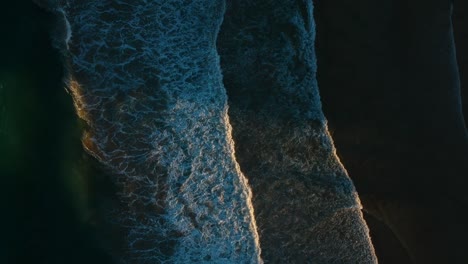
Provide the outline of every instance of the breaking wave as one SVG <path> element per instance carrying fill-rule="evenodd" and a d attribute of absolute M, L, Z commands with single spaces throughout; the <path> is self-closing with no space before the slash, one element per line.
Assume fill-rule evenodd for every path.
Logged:
<path fill-rule="evenodd" d="M 222 80 L 216 48 L 216 39 L 225 9 L 223 1 L 188 0 L 132 1 L 36 1 L 56 14 L 60 22 L 54 30 L 55 45 L 63 51 L 69 72 L 67 86 L 73 97 L 78 115 L 89 125 L 82 140 L 85 149 L 110 171 L 110 176 L 118 190 L 119 204 L 109 212 L 108 219 L 121 228 L 125 238 L 125 245 L 114 252 L 123 263 L 182 263 L 205 262 L 230 263 L 261 263 L 260 250 L 251 202 L 250 189 L 234 158 L 234 150 L 227 110 L 227 100 Z"/>

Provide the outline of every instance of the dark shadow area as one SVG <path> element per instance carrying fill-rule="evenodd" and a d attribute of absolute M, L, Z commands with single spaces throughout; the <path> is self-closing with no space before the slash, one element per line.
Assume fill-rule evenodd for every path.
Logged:
<path fill-rule="evenodd" d="M 394 263 L 405 264 L 410 264 L 411 260 L 405 248 L 401 244 L 399 240 L 388 226 L 380 220 L 368 213 L 364 213 L 364 217 L 371 232 L 372 242 L 377 255 L 379 256 L 379 264 L 390 264 Z"/>
<path fill-rule="evenodd" d="M 395 214 L 400 217 L 382 219 L 383 224 L 399 230 L 401 243 L 408 243 L 408 254 L 414 256 L 413 263 L 465 263 L 468 259 L 463 253 L 467 245 L 460 234 L 468 235 L 468 228 L 457 224 L 460 218 L 459 212 L 467 209 L 468 199 L 465 189 L 468 172 L 468 139 L 462 116 L 459 80 L 451 23 L 452 1 L 367 1 L 327 1 L 317 0 L 316 4 L 318 73 L 318 82 L 324 110 L 339 155 L 355 184 L 364 204 L 364 209 L 376 218 L 367 206 L 375 200 L 398 205 L 406 210 L 395 210 L 391 207 L 382 207 L 383 212 Z M 380 244 L 378 252 L 380 261 L 397 250 L 394 241 L 386 239 L 386 232 L 371 224 L 372 238 Z M 404 259 L 393 259 L 391 263 L 404 263 Z M 426 226 L 422 230 L 417 223 Z M 456 224 L 458 229 L 448 228 Z"/>
<path fill-rule="evenodd" d="M 96 199 L 92 194 L 97 185 L 84 175 L 94 175 L 80 143 L 81 132 L 80 125 L 75 114 L 71 97 L 66 93 L 62 80 L 64 72 L 58 52 L 52 48 L 48 32 L 54 22 L 54 17 L 30 2 L 10 1 L 8 6 L 2 2 L 0 20 L 2 38 L 0 50 L 0 131 L 1 211 L 0 263 L 110 263 L 108 257 L 100 248 L 95 229 L 93 205 Z"/>
<path fill-rule="evenodd" d="M 458 0 L 454 2 L 453 24 L 458 66 L 459 68 L 461 87 L 462 101 L 465 124 L 468 124 L 468 1 L 463 1 Z"/>

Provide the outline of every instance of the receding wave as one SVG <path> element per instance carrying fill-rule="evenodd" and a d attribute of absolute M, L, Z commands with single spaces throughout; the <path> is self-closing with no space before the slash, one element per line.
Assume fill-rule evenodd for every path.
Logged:
<path fill-rule="evenodd" d="M 262 248 L 262 259 L 268 263 L 377 263 L 375 253 L 369 238 L 369 232 L 361 214 L 361 206 L 352 182 L 337 157 L 322 110 L 316 76 L 317 69 L 314 43 L 315 39 L 315 26 L 312 1 L 285 0 L 281 1 L 260 1 L 239 0 L 227 2 L 227 10 L 218 40 L 218 50 L 220 54 L 225 86 L 229 96 L 230 114 L 236 148 L 237 159 L 253 190 L 253 202 Z"/>

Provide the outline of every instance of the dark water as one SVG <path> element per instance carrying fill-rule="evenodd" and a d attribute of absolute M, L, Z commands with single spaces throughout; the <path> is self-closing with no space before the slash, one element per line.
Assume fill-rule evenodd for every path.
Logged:
<path fill-rule="evenodd" d="M 0 263 L 109 263 L 107 257 L 99 248 L 90 219 L 93 209 L 93 198 L 87 194 L 87 190 L 92 189 L 94 185 L 83 175 L 91 175 L 89 166 L 85 165 L 80 139 L 81 126 L 75 114 L 71 98 L 62 87 L 63 68 L 57 51 L 51 48 L 48 31 L 54 18 L 31 3 L 23 5 L 19 2 L 8 6 L 2 3 L 1 16 L 2 41 L 0 45 L 1 60 L 0 65 L 0 139 L 1 215 Z"/>
<path fill-rule="evenodd" d="M 363 202 L 365 210 L 378 219 L 370 219 L 371 234 L 379 243 L 378 256 L 399 255 L 402 249 L 392 244 L 391 232 L 381 227 L 390 228 L 398 237 L 414 263 L 464 263 L 468 260 L 463 248 L 468 244 L 465 212 L 468 205 L 466 191 L 468 168 L 468 135 L 463 119 L 461 104 L 466 87 L 466 27 L 462 22 L 466 12 L 464 1 L 361 1 L 357 4 L 346 1 L 326 1 L 316 0 L 318 72 L 318 80 L 324 107 L 340 157 L 354 182 Z M 390 259 L 383 258 L 381 263 L 392 263 Z M 453 9 L 456 15 L 454 21 L 452 17 Z M 389 241 L 383 247 L 381 241 Z M 408 259 L 402 258 L 400 264 Z"/>
<path fill-rule="evenodd" d="M 113 263 L 103 248 L 106 243 L 98 239 L 96 222 L 99 218 L 96 212 L 99 205 L 93 194 L 95 189 L 106 190 L 103 186 L 107 184 L 97 163 L 82 150 L 80 139 L 84 124 L 77 119 L 71 97 L 63 88 L 64 69 L 57 50 L 52 49 L 48 33 L 54 22 L 54 17 L 30 3 L 18 3 L 1 4 L 0 81 L 0 209 L 0 263 Z M 440 181 L 445 185 L 445 175 L 461 171 L 453 167 L 455 162 L 443 158 L 445 166 L 439 166 L 433 171 L 428 164 L 437 164 L 438 159 L 430 153 L 445 152 L 463 152 L 438 145 L 426 145 L 436 138 L 457 146 L 457 140 L 446 134 L 440 138 L 437 133 L 445 130 L 442 124 L 438 130 L 431 130 L 433 117 L 441 114 L 437 113 L 431 117 L 429 105 L 415 106 L 408 101 L 405 110 L 414 109 L 410 117 L 395 102 L 404 91 L 394 91 L 401 81 L 397 79 L 387 82 L 399 69 L 390 67 L 388 72 L 370 76 L 368 72 L 378 71 L 372 59 L 358 56 L 367 53 L 366 47 L 353 42 L 345 44 L 361 47 L 353 56 L 357 63 L 346 72 L 338 72 L 350 78 L 339 80 L 323 74 L 321 86 L 324 92 L 328 83 L 335 83 L 337 87 L 350 87 L 335 97 L 330 89 L 327 114 L 336 123 L 357 124 L 361 121 L 375 128 L 378 133 L 408 145 L 415 138 L 417 144 L 410 145 L 412 153 L 424 153 L 417 166 L 412 167 L 406 163 L 408 159 L 401 158 L 402 170 L 411 169 L 403 174 L 407 178 L 424 166 L 422 177 L 428 176 L 432 186 Z M 407 254 L 391 232 L 376 219 L 368 217 L 371 230 L 383 235 L 374 240 L 378 252 L 389 264 L 408 259 Z M 440 235 L 458 232 L 445 226 L 454 224 L 463 225 L 449 217 L 456 218 L 459 210 L 456 206 L 447 206 L 451 201 L 436 204 L 430 199 L 424 205 L 415 207 L 435 208 L 447 214 L 449 221 L 437 218 Z M 407 21 L 400 20 L 390 31 L 391 41 L 398 45 L 386 48 L 405 50 L 406 41 L 397 31 L 406 28 Z M 465 39 L 460 35 L 456 35 L 462 85 L 466 88 L 466 52 L 460 43 Z M 434 189 L 413 189 L 411 195 L 438 198 Z M 369 150 L 370 154 L 363 150 L 362 159 L 373 156 L 372 152 L 388 146 L 375 145 Z M 433 208 L 430 214 L 421 213 L 418 217 L 422 219 L 439 217 Z M 438 237 L 427 231 L 419 240 L 431 241 Z M 372 190 L 372 185 L 362 179 L 358 185 L 364 190 Z M 347 155 L 350 165 L 358 151 L 351 148 Z M 355 98 L 351 111 L 342 100 Z M 464 32 L 463 22 L 458 22 L 455 28 L 456 32 Z M 335 50 L 330 52 L 344 61 L 348 58 Z M 378 83 L 389 89 L 377 92 L 374 87 Z M 362 29 L 353 29 L 363 35 L 355 39 L 368 39 Z M 350 167 L 351 177 L 362 167 Z M 404 186 L 401 192 L 403 196 L 408 196 L 408 188 Z M 402 150 L 394 144 L 392 148 L 397 155 Z M 330 59 L 322 59 L 329 62 L 328 67 L 337 69 Z M 462 10 L 455 21 L 464 21 Z M 459 239 L 456 244 L 460 246 L 466 245 L 466 241 Z M 378 138 L 362 136 L 368 140 L 380 142 Z M 399 59 L 389 54 L 384 54 L 386 59 Z M 413 91 L 410 95 L 417 99 L 419 91 Z M 361 88 L 359 98 L 355 97 L 355 90 Z M 414 186 L 420 182 L 416 179 L 409 182 Z M 393 189 L 393 194 L 399 195 L 398 189 Z M 342 134 L 351 135 L 355 132 L 349 131 Z M 319 69 L 328 65 L 319 63 Z M 434 228 L 435 224 L 429 224 L 427 228 Z M 388 256 L 388 249 L 395 250 Z M 379 46 L 385 50 L 385 42 Z M 332 98 L 338 98 L 334 106 Z M 394 122 L 399 119 L 405 122 Z M 418 155 L 404 154 L 413 157 Z M 450 123 L 445 120 L 441 124 Z M 362 73 L 356 75 L 356 70 Z"/>

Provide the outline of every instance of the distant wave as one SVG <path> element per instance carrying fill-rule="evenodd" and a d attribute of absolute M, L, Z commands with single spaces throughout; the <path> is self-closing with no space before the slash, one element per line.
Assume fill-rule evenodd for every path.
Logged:
<path fill-rule="evenodd" d="M 225 86 L 229 97 L 229 112 L 233 129 L 233 136 L 236 143 L 236 155 L 241 167 L 252 187 L 256 220 L 258 225 L 263 259 L 266 263 L 377 263 L 375 254 L 369 235 L 369 231 L 362 217 L 360 202 L 352 182 L 338 158 L 322 111 L 316 75 L 317 69 L 315 50 L 315 25 L 312 2 L 303 0 L 261 1 L 238 0 L 227 2 L 227 10 L 218 40 L 218 50 L 220 54 Z"/>

